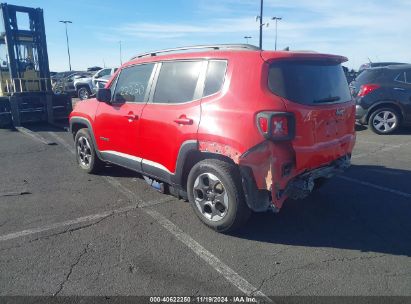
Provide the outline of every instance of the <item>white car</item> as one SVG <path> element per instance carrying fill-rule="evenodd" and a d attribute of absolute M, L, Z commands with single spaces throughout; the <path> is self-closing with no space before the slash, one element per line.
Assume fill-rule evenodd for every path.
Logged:
<path fill-rule="evenodd" d="M 83 78 L 79 78 L 74 80 L 74 86 L 77 93 L 78 98 L 82 100 L 90 98 L 90 97 L 96 93 L 97 86 L 99 81 L 109 79 L 117 70 L 117 68 L 104 68 L 95 73 L 93 77 Z"/>

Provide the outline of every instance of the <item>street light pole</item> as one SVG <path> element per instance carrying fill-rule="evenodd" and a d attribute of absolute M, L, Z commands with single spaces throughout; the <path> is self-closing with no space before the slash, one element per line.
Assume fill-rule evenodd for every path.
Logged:
<path fill-rule="evenodd" d="M 69 45 L 68 32 L 67 28 L 67 24 L 70 23 L 70 24 L 73 22 L 66 20 L 62 20 L 64 21 L 60 21 L 58 22 L 63 23 L 65 24 L 65 28 L 66 38 L 67 48 L 69 63 L 69 68 L 70 72 L 72 70 L 71 65 L 71 59 Z"/>
<path fill-rule="evenodd" d="M 120 39 L 119 44 L 120 58 L 120 66 L 122 66 L 122 43 Z"/>
<path fill-rule="evenodd" d="M 260 5 L 260 13 L 259 17 L 260 23 L 259 42 L 259 46 L 260 50 L 262 50 L 262 46 L 263 32 L 263 0 L 261 0 Z"/>
<path fill-rule="evenodd" d="M 245 38 L 248 45 L 249 42 L 249 39 L 253 38 L 251 37 L 253 36 L 244 36 L 244 40 Z"/>
<path fill-rule="evenodd" d="M 283 19 L 280 17 L 273 17 L 272 20 L 275 20 L 275 33 L 276 31 L 275 36 L 275 50 L 277 50 L 277 40 L 278 30 L 277 32 L 278 25 L 278 21 L 280 21 Z"/>

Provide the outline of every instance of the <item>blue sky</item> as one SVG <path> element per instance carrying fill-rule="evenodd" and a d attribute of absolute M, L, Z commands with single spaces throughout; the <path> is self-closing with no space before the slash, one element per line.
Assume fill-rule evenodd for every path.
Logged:
<path fill-rule="evenodd" d="M 70 20 L 74 23 L 68 26 L 73 69 L 84 69 L 95 65 L 111 67 L 120 65 L 119 41 L 122 40 L 123 62 L 137 53 L 158 49 L 195 44 L 224 43 L 245 43 L 244 35 L 252 36 L 249 42 L 258 46 L 258 25 L 255 18 L 259 13 L 259 0 L 117 0 L 79 0 L 63 1 L 41 0 L 8 0 L 9 4 L 44 8 L 50 67 L 54 71 L 68 70 L 68 63 L 64 27 L 58 20 Z M 264 30 L 263 49 L 274 49 L 275 33 L 275 26 L 269 19 L 274 16 L 282 17 L 278 27 L 278 49 L 288 46 L 293 50 L 309 50 L 344 55 L 349 58 L 348 66 L 356 69 L 369 58 L 373 61 L 394 61 L 411 62 L 411 0 L 319 0 L 265 0 L 265 21 L 271 24 Z"/>

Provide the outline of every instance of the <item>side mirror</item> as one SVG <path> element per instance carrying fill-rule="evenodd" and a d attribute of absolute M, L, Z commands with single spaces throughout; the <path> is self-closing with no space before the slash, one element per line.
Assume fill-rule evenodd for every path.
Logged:
<path fill-rule="evenodd" d="M 96 97 L 99 102 L 111 103 L 111 90 L 106 88 L 99 88 L 97 91 Z"/>

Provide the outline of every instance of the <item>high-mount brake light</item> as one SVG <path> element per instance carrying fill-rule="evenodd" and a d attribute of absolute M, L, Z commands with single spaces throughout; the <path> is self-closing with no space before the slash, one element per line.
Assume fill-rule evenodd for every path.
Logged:
<path fill-rule="evenodd" d="M 257 126 L 260 132 L 264 138 L 275 141 L 287 141 L 293 139 L 295 134 L 295 119 L 293 114 L 288 112 L 261 112 L 257 114 Z"/>

